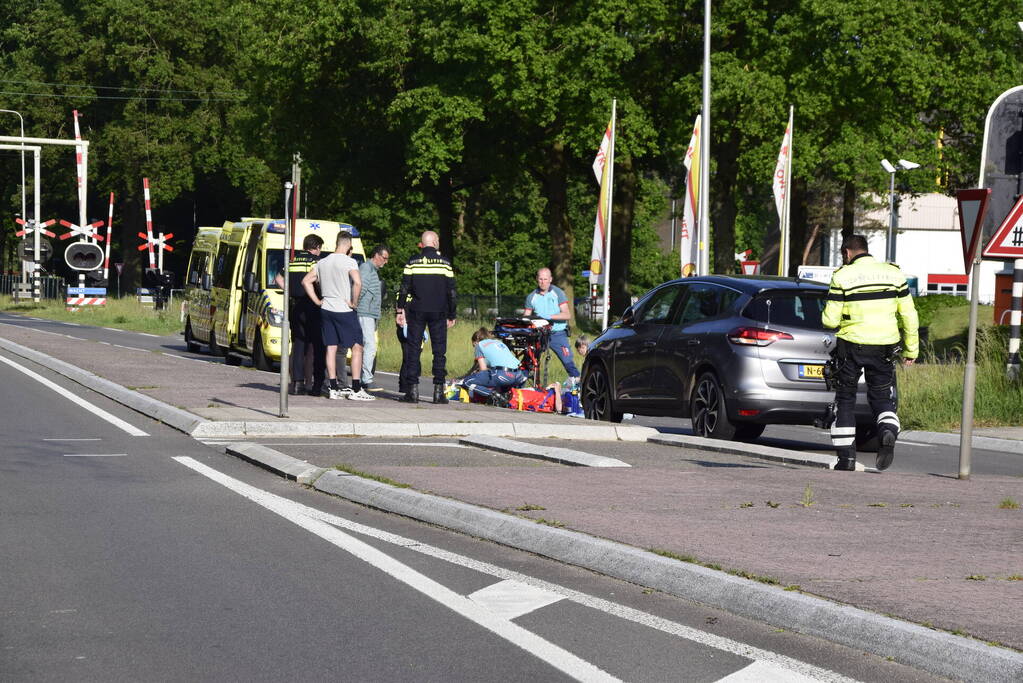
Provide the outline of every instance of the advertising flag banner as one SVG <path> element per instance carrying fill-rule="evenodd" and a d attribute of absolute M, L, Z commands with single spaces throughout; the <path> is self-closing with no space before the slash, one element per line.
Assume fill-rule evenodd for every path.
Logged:
<path fill-rule="evenodd" d="M 597 180 L 600 185 L 600 196 L 595 221 L 589 268 L 590 273 L 589 280 L 591 284 L 600 282 L 605 269 L 605 256 L 604 252 L 608 223 L 606 213 L 608 209 L 608 193 L 610 188 L 609 175 L 610 164 L 608 163 L 611 150 L 612 123 L 608 124 L 592 167 Z"/>
<path fill-rule="evenodd" d="M 683 204 L 683 213 L 680 228 L 680 271 L 682 276 L 687 277 L 696 274 L 699 242 L 698 237 L 698 216 L 701 116 L 697 115 L 684 161 L 687 171 L 686 192 Z"/>
<path fill-rule="evenodd" d="M 777 160 L 773 178 L 773 192 L 779 220 L 780 244 L 779 243 L 778 275 L 788 275 L 789 247 L 789 206 L 791 178 L 793 119 L 794 108 L 790 106 L 790 115 Z"/>

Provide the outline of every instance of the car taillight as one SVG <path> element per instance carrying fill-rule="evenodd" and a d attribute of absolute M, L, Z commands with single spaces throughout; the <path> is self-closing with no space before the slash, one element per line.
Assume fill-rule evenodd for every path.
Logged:
<path fill-rule="evenodd" d="M 793 336 L 785 332 L 762 328 L 748 327 L 741 327 L 731 330 L 727 335 L 728 340 L 733 344 L 742 345 L 767 346 L 779 340 L 792 340 Z"/>

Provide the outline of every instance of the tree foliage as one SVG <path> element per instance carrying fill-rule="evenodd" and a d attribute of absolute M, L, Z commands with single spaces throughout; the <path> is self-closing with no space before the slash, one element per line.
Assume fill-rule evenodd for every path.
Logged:
<path fill-rule="evenodd" d="M 570 3 L 537 0 L 154 0 L 141 4 L 122 0 L 0 2 L 1 108 L 23 112 L 30 136 L 70 137 L 72 109 L 79 109 L 90 145 L 90 215 L 112 190 L 117 197 L 115 259 L 136 259 L 134 233 L 142 227 L 141 177 L 151 178 L 156 223 L 185 247 L 195 227 L 254 214 L 281 215 L 282 187 L 296 152 L 303 158 L 303 215 L 345 220 L 362 228 L 368 242 L 390 243 L 399 262 L 413 251 L 422 229 L 438 229 L 465 291 L 491 291 L 496 260 L 502 263 L 498 286 L 506 293 L 529 290 L 536 267 L 551 266 L 561 287 L 583 294 L 597 192 L 590 167 L 615 97 L 619 112 L 611 274 L 615 307 L 677 272 L 677 260 L 654 233 L 685 184 L 682 156 L 701 101 L 703 4 L 700 0 Z M 905 175 L 907 191 L 951 191 L 975 182 L 984 114 L 995 95 L 1014 84 L 1023 58 L 1016 17 L 1007 3 L 861 0 L 719 0 L 713 3 L 711 220 L 714 264 L 721 273 L 734 270 L 733 251 L 752 247 L 762 257 L 777 249 L 777 225 L 769 183 L 789 105 L 795 106 L 793 263 L 799 262 L 815 228 L 851 227 L 862 196 L 886 188 L 880 158 L 913 158 L 928 171 Z M 48 150 L 43 157 L 44 217 L 77 218 L 73 154 Z M 20 210 L 20 160 L 6 151 L 0 157 L 0 197 L 12 215 Z M 14 225 L 8 221 L 0 246 L 10 268 Z M 17 122 L 0 113 L 6 131 Z"/>

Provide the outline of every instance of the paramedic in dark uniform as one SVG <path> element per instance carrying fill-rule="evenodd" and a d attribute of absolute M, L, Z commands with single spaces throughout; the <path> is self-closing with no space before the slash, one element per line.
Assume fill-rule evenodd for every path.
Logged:
<path fill-rule="evenodd" d="M 859 377 L 862 370 L 867 386 L 867 399 L 877 424 L 879 443 L 876 465 L 878 470 L 887 469 L 893 461 L 895 444 L 900 428 L 897 410 L 895 383 L 895 362 L 900 350 L 906 364 L 912 364 L 918 355 L 918 316 L 904 275 L 896 265 L 876 261 L 867 251 L 867 240 L 861 235 L 851 235 L 843 241 L 841 249 L 844 265 L 833 273 L 822 317 L 824 328 L 837 328 L 836 338 L 834 379 L 836 387 L 836 417 L 831 429 L 831 436 L 838 455 L 837 470 L 855 470 L 855 442 L 856 425 L 854 411 Z"/>
<path fill-rule="evenodd" d="M 289 261 L 289 325 L 291 329 L 291 341 L 289 394 L 296 395 L 308 390 L 309 395 L 320 395 L 325 377 L 325 350 L 322 342 L 320 310 L 308 297 L 301 283 L 303 278 L 320 258 L 323 241 L 317 234 L 308 234 L 303 241 L 303 251 Z M 277 274 L 275 281 L 278 287 L 284 289 L 283 270 Z"/>
<path fill-rule="evenodd" d="M 428 328 L 433 354 L 433 403 L 443 404 L 449 402 L 445 395 L 447 329 L 454 325 L 456 317 L 456 294 L 454 273 L 450 262 L 438 253 L 439 238 L 436 232 L 427 231 L 421 234 L 421 252 L 409 259 L 405 267 L 397 300 L 402 307 L 396 311 L 398 319 L 404 319 L 406 324 L 405 361 L 401 382 L 406 391 L 400 401 L 417 403 L 423 333 Z M 403 302 L 409 302 L 408 310 Z"/>

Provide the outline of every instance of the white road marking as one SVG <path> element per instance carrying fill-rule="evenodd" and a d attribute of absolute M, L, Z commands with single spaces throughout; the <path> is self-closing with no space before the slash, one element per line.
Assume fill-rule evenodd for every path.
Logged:
<path fill-rule="evenodd" d="M 922 447 L 935 447 L 935 444 L 930 444 L 915 442 L 911 441 L 897 440 L 897 445 L 904 445 Z"/>
<path fill-rule="evenodd" d="M 64 457 L 125 457 L 128 455 L 125 453 L 117 453 L 115 454 L 64 454 L 63 458 Z"/>
<path fill-rule="evenodd" d="M 542 589 L 528 584 L 509 579 L 498 582 L 468 595 L 469 599 L 490 610 L 503 618 L 511 620 L 529 613 L 546 606 L 564 600 L 563 596 Z"/>
<path fill-rule="evenodd" d="M 150 435 L 127 422 L 81 398 L 44 377 L 0 355 L 0 361 L 30 377 L 88 411 L 112 424 L 133 436 L 148 436 Z"/>
<path fill-rule="evenodd" d="M 501 618 L 448 588 L 403 564 L 368 544 L 326 523 L 305 515 L 305 506 L 250 486 L 210 468 L 187 456 L 173 458 L 188 467 L 333 544 L 464 617 L 512 643 L 574 679 L 581 681 L 618 681 L 615 677 L 558 646 L 511 622 Z"/>
<path fill-rule="evenodd" d="M 154 337 L 159 337 L 159 335 L 149 333 L 139 332 L 134 332 L 137 334 L 145 336 Z"/>
<path fill-rule="evenodd" d="M 767 650 L 685 626 L 678 623 L 514 571 L 438 548 L 415 540 L 352 521 L 329 513 L 282 498 L 310 518 L 422 554 L 502 579 L 512 580 L 560 595 L 575 603 L 700 644 L 753 660 L 771 663 L 812 680 L 834 683 L 855 683 L 855 679 Z M 261 492 L 265 497 L 280 498 L 273 494 Z"/>
<path fill-rule="evenodd" d="M 150 350 L 141 348 L 116 344 L 111 344 L 111 346 L 136 351 L 147 352 Z"/>
<path fill-rule="evenodd" d="M 719 679 L 716 683 L 802 683 L 816 680 L 815 679 L 800 675 L 771 663 L 760 661 L 756 661 L 748 666 L 726 677 Z"/>

